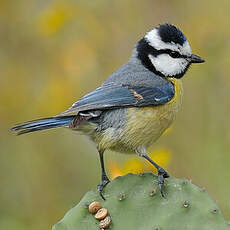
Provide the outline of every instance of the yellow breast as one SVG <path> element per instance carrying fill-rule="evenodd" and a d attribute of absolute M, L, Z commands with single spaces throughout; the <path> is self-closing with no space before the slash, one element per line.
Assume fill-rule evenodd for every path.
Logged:
<path fill-rule="evenodd" d="M 163 105 L 155 106 L 150 106 L 139 108 L 133 107 L 127 109 L 127 122 L 123 132 L 122 133 L 122 137 L 121 139 L 122 145 L 126 146 L 130 149 L 134 150 L 142 146 L 147 148 L 159 138 L 162 134 L 171 124 L 175 118 L 178 111 L 181 105 L 183 92 L 181 80 L 177 79 L 171 79 L 171 81 L 174 85 L 175 89 L 175 94 L 173 98 L 167 103 Z"/>

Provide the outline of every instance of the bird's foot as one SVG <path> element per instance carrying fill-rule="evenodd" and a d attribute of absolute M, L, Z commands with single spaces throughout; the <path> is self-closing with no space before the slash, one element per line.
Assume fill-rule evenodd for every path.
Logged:
<path fill-rule="evenodd" d="M 105 200 L 105 198 L 103 194 L 102 193 L 104 188 L 110 181 L 107 176 L 103 176 L 101 183 L 98 185 L 97 189 L 99 193 L 103 200 Z"/>
<path fill-rule="evenodd" d="M 169 175 L 163 168 L 159 167 L 158 170 L 158 187 L 159 185 L 160 192 L 163 198 L 164 197 L 165 199 L 165 196 L 163 192 L 164 179 L 169 177 Z"/>

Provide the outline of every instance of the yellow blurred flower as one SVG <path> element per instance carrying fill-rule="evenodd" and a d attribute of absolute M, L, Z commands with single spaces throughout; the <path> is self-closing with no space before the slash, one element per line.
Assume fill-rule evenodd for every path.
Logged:
<path fill-rule="evenodd" d="M 58 2 L 45 9 L 40 15 L 37 22 L 39 31 L 41 35 L 46 36 L 50 36 L 54 35 L 63 28 L 66 23 L 72 18 L 74 12 L 72 6 L 63 2 Z"/>
<path fill-rule="evenodd" d="M 157 171 L 155 167 L 145 160 L 139 157 L 133 157 L 129 159 L 121 166 L 115 162 L 110 162 L 109 165 L 109 169 L 110 175 L 112 179 L 118 176 L 120 176 L 124 175 L 128 173 L 133 173 L 137 174 L 145 172 L 152 172 L 157 173 Z M 158 149 L 160 150 L 151 151 L 149 155 L 153 161 L 154 161 L 162 167 L 165 168 L 168 166 L 171 158 L 171 154 L 169 150 L 164 149 Z"/>
<path fill-rule="evenodd" d="M 112 179 L 118 176 L 119 176 L 123 175 L 121 171 L 121 169 L 119 165 L 115 162 L 109 162 L 109 170 L 111 178 Z"/>

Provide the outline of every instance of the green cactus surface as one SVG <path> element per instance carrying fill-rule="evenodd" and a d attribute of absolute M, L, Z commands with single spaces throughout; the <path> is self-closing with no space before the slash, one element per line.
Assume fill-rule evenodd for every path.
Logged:
<path fill-rule="evenodd" d="M 99 230 L 99 221 L 95 219 L 93 214 L 89 213 L 88 207 L 91 202 L 95 201 L 99 201 L 103 207 L 107 209 L 111 219 L 111 223 L 108 229 L 119 230 L 226 230 L 230 230 L 230 225 L 224 218 L 217 204 L 213 201 L 205 190 L 196 186 L 186 179 L 176 179 L 171 177 L 165 180 L 164 192 L 166 196 L 164 199 L 160 194 L 157 183 L 157 177 L 150 173 L 140 174 L 141 175 L 129 174 L 115 179 L 103 190 L 106 200 L 102 200 L 97 191 L 88 191 L 79 204 L 72 208 L 64 217 L 61 221 L 54 225 L 53 230 Z"/>

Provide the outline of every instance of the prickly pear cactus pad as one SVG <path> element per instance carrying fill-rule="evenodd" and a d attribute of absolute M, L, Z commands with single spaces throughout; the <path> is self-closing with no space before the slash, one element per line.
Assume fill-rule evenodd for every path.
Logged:
<path fill-rule="evenodd" d="M 217 204 L 213 201 L 205 190 L 193 185 L 188 179 L 182 179 L 168 178 L 165 182 L 164 190 L 166 198 L 161 197 L 157 184 L 157 177 L 150 173 L 147 173 L 139 175 L 129 174 L 122 177 L 117 177 L 103 190 L 106 200 L 102 200 L 97 191 L 89 191 L 83 198 L 77 206 L 68 211 L 64 218 L 53 227 L 53 230 L 97 230 L 101 228 L 106 228 L 114 230 L 230 230 L 230 226 L 223 216 Z M 108 213 L 106 219 L 102 220 L 95 219 L 94 214 L 89 212 L 89 204 L 94 205 L 93 201 L 98 201 L 102 208 L 107 210 Z M 100 221 L 106 222 L 107 220 L 111 221 L 108 227 L 101 227 Z"/>

